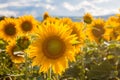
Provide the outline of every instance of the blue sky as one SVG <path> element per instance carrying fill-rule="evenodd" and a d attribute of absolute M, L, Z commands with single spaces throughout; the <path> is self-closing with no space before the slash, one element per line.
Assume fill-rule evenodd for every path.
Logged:
<path fill-rule="evenodd" d="M 11 16 L 19 16 L 23 15 L 30 14 L 36 17 L 41 16 L 42 16 L 44 12 L 48 11 L 50 15 L 55 16 L 82 16 L 85 14 L 83 13 L 90 12 L 92 15 L 97 16 L 106 15 L 120 13 L 119 11 L 120 5 L 120 0 L 0 0 L 0 15 Z"/>

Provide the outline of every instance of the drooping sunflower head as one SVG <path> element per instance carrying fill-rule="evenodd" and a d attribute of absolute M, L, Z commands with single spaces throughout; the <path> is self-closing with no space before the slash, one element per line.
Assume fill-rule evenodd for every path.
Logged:
<path fill-rule="evenodd" d="M 69 25 L 72 30 L 72 33 L 70 34 L 77 34 L 75 35 L 79 38 L 77 40 L 80 42 L 76 44 L 74 44 L 75 48 L 75 51 L 77 54 L 80 53 L 80 49 L 83 44 L 84 44 L 85 36 L 83 33 L 83 28 L 84 24 L 81 22 L 82 23 L 78 22 L 74 22 L 70 25 Z"/>
<path fill-rule="evenodd" d="M 83 17 L 83 21 L 88 24 L 89 24 L 93 21 L 93 17 L 90 13 L 86 13 Z"/>
<path fill-rule="evenodd" d="M 18 22 L 18 27 L 21 31 L 23 33 L 34 33 L 35 32 L 37 28 L 38 22 L 33 16 L 29 15 L 27 15 L 19 17 L 18 21 L 19 23 Z"/>
<path fill-rule="evenodd" d="M 71 35 L 72 30 L 66 26 L 62 24 L 61 24 L 58 22 L 54 23 L 56 24 L 48 24 L 44 25 L 46 24 L 41 25 L 41 29 L 40 27 L 39 30 L 38 35 L 39 33 L 37 40 L 33 40 L 35 41 L 32 43 L 27 51 L 27 52 L 31 58 L 36 57 L 33 60 L 33 66 L 36 65 L 41 66 L 40 68 L 40 72 L 42 72 L 46 73 L 49 69 L 51 67 L 54 73 L 57 74 L 62 74 L 63 70 L 64 72 L 65 70 L 68 66 L 68 60 L 73 61 L 75 60 L 74 55 L 75 57 L 75 51 L 73 45 L 74 44 L 78 43 L 78 42 L 76 39 L 78 38 L 74 36 L 76 35 Z"/>
<path fill-rule="evenodd" d="M 102 39 L 104 34 L 106 30 L 105 27 L 105 23 L 103 19 L 97 18 L 99 19 L 94 20 L 91 24 L 87 30 L 87 34 L 90 40 L 98 42 Z"/>
<path fill-rule="evenodd" d="M 9 41 L 13 39 L 13 38 L 17 38 L 16 37 L 19 32 L 19 31 L 16 25 L 17 25 L 17 20 L 12 18 L 6 18 L 0 22 L 0 33 L 1 31 L 0 37 L 4 39 L 5 41 Z"/>
<path fill-rule="evenodd" d="M 46 18 L 50 17 L 48 13 L 49 12 L 45 12 L 43 15 L 43 20 L 48 19 Z"/>
<path fill-rule="evenodd" d="M 13 42 L 10 42 L 8 46 L 6 46 L 6 51 L 10 57 L 12 61 L 12 62 L 17 63 L 22 63 L 26 60 L 24 60 L 23 52 L 19 51 L 19 47 L 17 46 L 15 41 L 11 41 Z"/>

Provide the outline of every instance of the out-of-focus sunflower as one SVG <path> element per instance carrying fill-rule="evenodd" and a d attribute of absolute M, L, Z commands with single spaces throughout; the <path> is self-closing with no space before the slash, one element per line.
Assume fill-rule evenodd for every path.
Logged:
<path fill-rule="evenodd" d="M 76 35 L 71 35 L 72 30 L 69 28 L 67 27 L 69 26 L 64 26 L 63 24 L 59 24 L 59 22 L 54 23 L 56 24 L 51 24 L 41 25 L 41 29 L 40 27 L 38 34 L 40 35 L 38 35 L 38 39 L 36 40 L 32 43 L 27 51 L 28 54 L 31 58 L 34 57 L 32 62 L 33 62 L 32 66 L 36 65 L 41 66 L 39 71 L 42 72 L 46 73 L 51 67 L 53 71 L 56 75 L 57 74 L 61 75 L 63 71 L 65 71 L 66 68 L 68 68 L 68 60 L 73 61 L 75 61 L 75 51 L 73 45 L 79 42 L 76 39 L 78 38 L 74 36 Z"/>
<path fill-rule="evenodd" d="M 30 33 L 34 33 L 35 32 L 37 28 L 38 22 L 33 16 L 29 15 L 23 15 L 25 16 L 20 16 L 18 19 L 18 26 L 17 24 L 18 28 L 22 31 L 19 31 L 23 33 L 23 34 Z"/>
<path fill-rule="evenodd" d="M 94 20 L 88 28 L 86 32 L 87 32 L 87 35 L 90 40 L 95 41 L 99 43 L 101 39 L 105 39 L 105 36 L 104 35 L 107 29 L 105 27 L 105 23 L 103 19 L 97 18 L 99 19 Z"/>
<path fill-rule="evenodd" d="M 83 21 L 88 24 L 89 24 L 93 21 L 93 17 L 90 13 L 86 13 L 83 17 Z"/>
<path fill-rule="evenodd" d="M 118 18 L 115 16 L 110 16 L 106 21 L 106 25 L 107 27 L 111 27 L 111 28 L 115 27 L 118 22 Z"/>
<path fill-rule="evenodd" d="M 65 17 L 64 18 L 60 18 L 60 23 L 61 23 L 65 24 L 70 25 L 72 22 L 71 18 Z"/>
<path fill-rule="evenodd" d="M 106 24 L 105 25 L 107 29 L 106 33 L 105 34 L 105 35 L 109 35 L 107 39 L 110 40 L 116 40 L 119 35 L 120 30 L 119 32 L 120 29 L 120 25 L 118 21 L 118 17 L 116 16 L 112 16 L 107 19 L 109 20 L 106 20 Z"/>
<path fill-rule="evenodd" d="M 59 20 L 57 18 L 53 17 L 49 17 L 47 18 L 41 23 L 46 25 L 49 24 L 54 24 Z"/>
<path fill-rule="evenodd" d="M 78 22 L 74 22 L 70 25 L 68 26 L 71 27 L 72 31 L 72 34 L 76 34 L 77 38 L 78 37 L 77 41 L 78 39 L 79 43 L 74 45 L 75 47 L 75 51 L 77 54 L 81 52 L 80 51 L 81 46 L 83 46 L 85 38 L 85 34 L 83 34 L 83 28 L 84 24 L 81 22 L 82 23 Z"/>
<path fill-rule="evenodd" d="M 12 61 L 12 62 L 17 63 L 22 63 L 26 60 L 24 60 L 23 52 L 19 51 L 19 50 L 18 46 L 17 46 L 15 41 L 11 41 L 7 47 L 6 45 L 6 51 L 10 57 Z"/>
<path fill-rule="evenodd" d="M 120 14 L 116 14 L 115 16 L 120 17 Z"/>
<path fill-rule="evenodd" d="M 116 25 L 113 25 L 115 26 L 109 29 L 109 33 L 110 37 L 109 35 L 109 40 L 120 40 L 120 23 L 116 23 Z"/>
<path fill-rule="evenodd" d="M 50 17 L 48 12 L 45 12 L 43 15 L 43 20 L 48 19 L 46 18 Z"/>
<path fill-rule="evenodd" d="M 0 22 L 0 33 L 1 31 L 0 37 L 6 41 L 10 41 L 14 39 L 15 37 L 16 39 L 16 37 L 19 32 L 19 31 L 16 25 L 17 24 L 17 20 L 12 18 L 6 18 Z"/>
<path fill-rule="evenodd" d="M 119 22 L 120 24 L 120 14 L 116 14 L 118 24 Z"/>

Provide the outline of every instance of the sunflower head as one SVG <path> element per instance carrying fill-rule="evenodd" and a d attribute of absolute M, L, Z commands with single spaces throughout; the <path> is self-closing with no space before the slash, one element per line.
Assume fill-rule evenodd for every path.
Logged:
<path fill-rule="evenodd" d="M 48 19 L 46 18 L 50 17 L 48 12 L 45 12 L 43 15 L 43 20 Z"/>
<path fill-rule="evenodd" d="M 86 13 L 83 17 L 83 21 L 88 24 L 89 24 L 93 21 L 93 17 L 90 13 Z"/>
<path fill-rule="evenodd" d="M 53 17 L 49 17 L 43 21 L 42 24 L 46 24 L 44 25 L 50 24 L 54 24 L 59 20 L 57 18 Z"/>
<path fill-rule="evenodd" d="M 107 40 L 116 40 L 119 35 L 120 25 L 120 23 L 118 21 L 118 17 L 116 16 L 112 16 L 107 19 L 109 20 L 107 20 L 105 25 L 107 29 L 105 33 L 105 34 L 107 38 Z"/>
<path fill-rule="evenodd" d="M 110 37 L 109 35 L 109 40 L 120 40 L 120 24 L 117 25 L 117 23 L 116 26 L 115 26 L 111 28 L 110 29 L 109 33 Z"/>
<path fill-rule="evenodd" d="M 18 27 L 21 31 L 23 33 L 34 33 L 37 28 L 38 22 L 39 21 L 35 20 L 36 19 L 32 16 L 30 15 L 27 15 L 19 17 L 18 21 L 19 23 L 18 22 Z"/>
<path fill-rule="evenodd" d="M 12 61 L 12 62 L 17 63 L 23 63 L 24 61 L 23 52 L 21 52 L 18 46 L 17 46 L 15 41 L 11 41 L 13 42 L 10 42 L 8 46 L 6 47 L 6 51 L 10 57 Z"/>
<path fill-rule="evenodd" d="M 118 25 L 118 18 L 115 16 L 111 16 L 107 19 L 106 24 L 106 26 L 109 27 L 113 28 L 114 27 Z"/>
<path fill-rule="evenodd" d="M 72 22 L 71 18 L 69 18 L 65 17 L 67 18 L 62 18 L 60 19 L 60 23 L 64 24 L 67 25 L 65 24 L 70 25 Z"/>
<path fill-rule="evenodd" d="M 33 66 L 36 65 L 41 66 L 40 68 L 40 72 L 42 72 L 46 73 L 49 69 L 49 68 L 53 68 L 52 69 L 55 74 L 62 74 L 62 72 L 64 72 L 67 67 L 68 69 L 68 60 L 73 61 L 75 60 L 74 55 L 75 57 L 75 51 L 73 45 L 77 43 L 79 41 L 75 40 L 78 38 L 74 35 L 71 35 L 72 30 L 67 26 L 59 23 L 60 22 L 55 22 L 55 24 L 45 24 L 39 25 L 42 27 L 40 28 L 39 29 L 38 36 L 36 40 L 34 40 L 34 42 L 30 45 L 28 50 L 27 51 L 28 55 L 29 53 L 29 57 L 33 58 Z"/>
<path fill-rule="evenodd" d="M 19 31 L 17 27 L 16 28 L 17 22 L 17 20 L 15 19 L 10 18 L 6 18 L 0 22 L 0 27 L 1 25 L 0 30 L 1 34 L 0 37 L 4 39 L 5 41 L 9 41 L 13 39 L 14 37 L 15 39 Z"/>
<path fill-rule="evenodd" d="M 104 20 L 99 18 L 99 19 L 94 20 L 91 24 L 87 30 L 87 34 L 90 40 L 98 42 L 102 39 L 104 34 L 106 30 L 105 28 L 105 24 Z"/>
<path fill-rule="evenodd" d="M 84 24 L 81 22 L 82 23 L 78 22 L 74 22 L 70 25 L 69 25 L 72 30 L 72 33 L 70 34 L 75 34 L 77 36 L 75 37 L 79 37 L 76 39 L 80 42 L 76 44 L 74 44 L 75 48 L 75 51 L 77 54 L 80 53 L 80 49 L 83 44 L 84 44 L 85 36 L 83 33 L 83 28 Z"/>

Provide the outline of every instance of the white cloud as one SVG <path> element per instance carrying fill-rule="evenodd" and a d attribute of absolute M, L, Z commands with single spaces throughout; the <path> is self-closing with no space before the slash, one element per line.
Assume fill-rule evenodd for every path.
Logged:
<path fill-rule="evenodd" d="M 54 1 L 50 0 L 46 0 L 47 3 L 52 3 Z"/>
<path fill-rule="evenodd" d="M 17 16 L 25 14 L 30 14 L 28 13 L 35 15 L 35 16 L 39 15 L 45 11 L 51 12 L 49 13 L 52 15 L 58 15 L 69 16 L 67 15 L 79 16 L 83 15 L 86 12 L 90 12 L 91 14 L 96 16 L 101 15 L 113 14 L 118 12 L 118 9 L 116 8 L 120 7 L 119 5 L 114 5 L 117 4 L 120 2 L 119 0 L 114 1 L 112 0 L 63 0 L 59 1 L 51 0 L 6 0 L 6 3 L 4 0 L 4 3 L 0 3 L 0 15 L 13 15 Z M 112 3 L 112 1 L 114 6 L 113 7 L 110 3 L 109 5 L 109 2 Z"/>
<path fill-rule="evenodd" d="M 81 9 L 82 8 L 87 9 L 85 8 L 89 8 L 96 9 L 96 6 L 93 4 L 87 1 L 84 1 L 76 5 L 73 5 L 67 2 L 64 2 L 63 5 L 67 10 L 72 11 L 77 11 Z"/>
<path fill-rule="evenodd" d="M 40 3 L 42 4 L 36 4 L 35 7 L 42 7 L 49 10 L 55 10 L 57 8 L 55 6 L 48 4 Z"/>
<path fill-rule="evenodd" d="M 104 15 L 115 14 L 120 12 L 116 9 L 109 9 L 111 10 L 107 9 L 100 9 L 98 10 L 92 10 L 88 11 L 93 14 L 92 15 L 96 16 L 100 16 Z"/>
<path fill-rule="evenodd" d="M 55 10 L 55 7 L 51 5 L 47 4 L 45 7 L 47 8 L 45 9 Z"/>
<path fill-rule="evenodd" d="M 32 4 L 30 3 L 26 3 L 22 2 L 18 3 L 20 2 L 11 2 L 7 3 L 1 3 L 0 5 L 0 9 L 1 9 L 13 6 L 14 7 L 23 7 L 28 6 L 32 6 Z"/>
<path fill-rule="evenodd" d="M 70 11 L 73 11 L 77 10 L 76 5 L 75 7 L 72 5 L 66 2 L 65 3 L 64 1 L 63 6 Z"/>
<path fill-rule="evenodd" d="M 82 13 L 86 12 L 84 13 L 88 12 L 95 16 L 104 15 L 113 14 L 118 13 L 118 10 L 114 8 L 112 10 L 112 8 L 110 9 L 106 8 L 101 6 L 102 7 L 98 7 L 95 3 L 88 1 L 90 2 L 86 1 L 82 1 L 84 2 L 81 2 L 75 5 L 73 5 L 67 2 L 64 2 L 63 5 L 67 10 L 74 13 L 78 14 L 80 14 L 75 12 L 80 11 L 80 9 L 83 9 L 85 11 Z M 108 0 L 93 0 L 97 2 L 97 1 L 100 2 L 108 2 Z"/>
<path fill-rule="evenodd" d="M 95 3 L 102 3 L 112 1 L 110 0 L 93 0 L 90 2 Z"/>
<path fill-rule="evenodd" d="M 18 12 L 11 11 L 7 10 L 0 10 L 0 15 L 3 16 L 15 16 L 16 17 L 18 13 Z"/>

